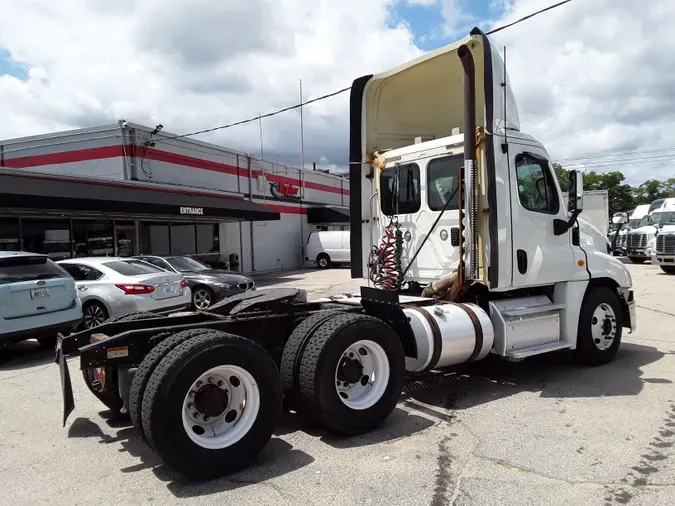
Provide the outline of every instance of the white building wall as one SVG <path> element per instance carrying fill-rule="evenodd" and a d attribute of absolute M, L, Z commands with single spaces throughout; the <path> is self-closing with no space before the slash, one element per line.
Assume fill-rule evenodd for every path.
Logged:
<path fill-rule="evenodd" d="M 163 131 L 151 136 L 152 128 L 129 123 L 125 134 L 126 144 L 122 144 L 122 132 L 118 125 L 114 125 L 4 141 L 0 141 L 0 166 L 64 176 L 74 176 L 126 180 L 138 179 L 144 183 L 184 186 L 188 189 L 213 190 L 242 196 L 280 213 L 281 220 L 269 222 L 223 222 L 219 226 L 222 259 L 227 260 L 230 253 L 238 253 L 242 272 L 265 272 L 297 268 L 304 264 L 307 237 L 316 227 L 307 223 L 307 207 L 324 204 L 349 206 L 348 179 L 318 171 L 305 170 L 251 157 L 243 153 L 188 138 L 166 139 L 174 135 Z M 147 145 L 146 141 L 153 141 L 155 146 Z"/>

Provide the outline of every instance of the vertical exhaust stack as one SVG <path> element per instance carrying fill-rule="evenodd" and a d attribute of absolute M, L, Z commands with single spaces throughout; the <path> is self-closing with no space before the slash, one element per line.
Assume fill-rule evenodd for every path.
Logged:
<path fill-rule="evenodd" d="M 478 276 L 477 248 L 478 242 L 478 206 L 477 183 L 477 169 L 475 157 L 476 116 L 475 75 L 475 67 L 473 57 L 468 46 L 464 44 L 459 47 L 457 54 L 463 66 L 464 98 L 464 195 L 465 200 L 464 209 L 465 219 L 463 224 L 464 246 L 463 250 L 464 276 L 465 280 L 475 280 Z"/>

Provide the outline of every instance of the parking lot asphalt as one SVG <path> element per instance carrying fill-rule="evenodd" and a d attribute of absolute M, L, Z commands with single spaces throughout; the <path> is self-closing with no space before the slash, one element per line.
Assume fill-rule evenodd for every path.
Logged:
<path fill-rule="evenodd" d="M 379 430 L 356 438 L 337 438 L 292 413 L 285 413 L 276 435 L 250 468 L 228 477 L 199 484 L 187 484 L 167 470 L 126 423 L 116 422 L 80 381 L 77 360 L 70 363 L 77 408 L 63 429 L 60 381 L 52 350 L 40 349 L 36 343 L 26 342 L 7 352 L 0 374 L 0 504 L 121 504 L 354 505 L 631 505 L 674 505 L 675 497 L 675 277 L 662 274 L 658 266 L 629 265 L 636 289 L 638 329 L 633 335 L 625 333 L 622 347 L 614 363 L 592 369 L 576 365 L 563 352 L 512 363 L 490 360 L 464 368 L 433 373 L 408 383 L 397 409 Z M 293 286 L 307 289 L 310 297 L 358 290 L 359 283 L 350 279 L 348 268 L 291 272 L 258 280 L 259 286 Z"/>

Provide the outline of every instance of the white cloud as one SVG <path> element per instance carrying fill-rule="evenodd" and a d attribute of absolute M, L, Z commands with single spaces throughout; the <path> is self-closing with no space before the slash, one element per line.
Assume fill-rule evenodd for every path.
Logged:
<path fill-rule="evenodd" d="M 390 11 L 396 0 L 321 0 L 310 2 L 299 0 L 258 0 L 216 3 L 206 0 L 183 0 L 168 2 L 157 0 L 124 0 L 111 9 L 108 3 L 77 0 L 19 2 L 0 0 L 0 47 L 8 50 L 14 59 L 31 67 L 27 82 L 7 76 L 0 77 L 0 108 L 3 112 L 0 139 L 109 122 L 122 118 L 150 125 L 162 123 L 167 131 L 182 133 L 242 119 L 297 103 L 299 96 L 299 79 L 303 79 L 305 100 L 349 86 L 355 77 L 389 68 L 421 54 L 406 24 L 391 26 Z M 348 135 L 348 92 L 340 96 L 304 108 L 306 163 L 325 157 L 326 165 L 346 166 Z M 263 121 L 265 155 L 291 163 L 299 163 L 299 113 L 291 112 Z M 199 138 L 258 153 L 259 149 L 258 125 L 254 124 Z"/>
<path fill-rule="evenodd" d="M 542 140 L 553 158 L 561 159 L 621 152 L 632 152 L 675 147 L 671 132 L 675 126 L 675 61 L 671 56 L 675 49 L 675 32 L 671 29 L 675 16 L 675 4 L 668 0 L 637 2 L 633 0 L 595 0 L 591 2 L 572 2 L 491 36 L 496 45 L 507 44 L 507 66 L 521 114 L 521 128 Z M 588 168 L 599 172 L 621 170 L 633 184 L 648 178 L 666 178 L 675 174 L 675 162 L 661 161 L 654 163 L 624 163 L 630 156 L 587 160 Z M 550 0 L 515 0 L 504 17 L 494 22 L 494 26 L 500 26 L 550 5 Z M 642 161 L 649 155 L 634 155 L 634 159 Z"/>
<path fill-rule="evenodd" d="M 242 119 L 297 103 L 299 78 L 303 79 L 305 100 L 349 86 L 356 77 L 390 68 L 420 54 L 406 22 L 394 23 L 391 11 L 400 0 L 257 0 L 216 3 L 205 0 L 118 0 L 113 8 L 110 2 L 79 0 L 17 2 L 13 0 L 0 0 L 0 47 L 9 51 L 14 59 L 30 67 L 27 82 L 0 75 L 0 139 L 112 122 L 120 118 L 151 125 L 162 123 L 167 131 L 182 133 Z M 562 159 L 608 152 L 640 151 L 675 147 L 670 133 L 675 127 L 675 38 L 675 3 L 670 0 L 598 0 L 573 2 L 494 35 L 493 42 L 508 45 L 508 67 L 520 109 L 522 128 L 544 141 L 554 158 Z M 304 111 L 306 164 L 317 161 L 319 166 L 346 166 L 348 137 L 348 92 L 337 97 L 307 106 Z M 264 155 L 293 165 L 299 162 L 299 116 L 297 111 L 263 120 Z M 256 123 L 199 137 L 253 153 L 259 152 L 259 128 Z M 663 163 L 599 167 L 599 171 L 620 169 L 635 183 L 650 177 L 669 177 L 675 173 L 675 164 Z M 437 0 L 449 31 L 461 29 L 451 37 L 460 38 L 471 18 L 465 1 Z M 497 27 L 552 4 L 550 0 L 495 0 L 507 13 L 493 23 Z M 404 0 L 411 4 L 427 4 L 431 0 Z"/>

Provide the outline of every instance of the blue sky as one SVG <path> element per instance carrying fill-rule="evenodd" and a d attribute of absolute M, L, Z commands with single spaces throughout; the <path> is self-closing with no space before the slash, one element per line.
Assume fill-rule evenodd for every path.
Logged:
<path fill-rule="evenodd" d="M 12 60 L 11 55 L 7 50 L 0 48 L 0 76 L 5 75 L 10 75 L 18 78 L 23 80 L 27 80 L 27 69 L 20 64 Z"/>
<path fill-rule="evenodd" d="M 449 24 L 459 23 L 456 26 L 463 35 L 476 25 L 486 30 L 490 21 L 497 18 L 503 13 L 505 1 L 496 0 L 446 0 L 430 0 L 426 2 L 419 0 L 402 0 L 395 9 L 392 22 L 395 23 L 403 19 L 407 22 L 415 36 L 416 45 L 425 51 L 435 49 L 456 39 L 452 34 L 448 34 L 443 28 Z M 465 16 L 459 19 L 445 19 L 443 7 L 452 4 L 460 9 Z"/>

